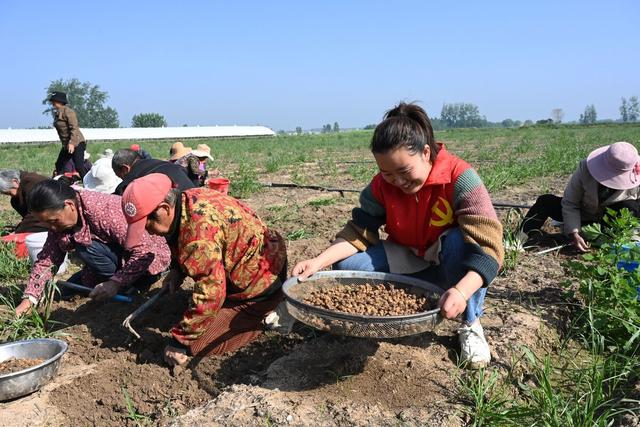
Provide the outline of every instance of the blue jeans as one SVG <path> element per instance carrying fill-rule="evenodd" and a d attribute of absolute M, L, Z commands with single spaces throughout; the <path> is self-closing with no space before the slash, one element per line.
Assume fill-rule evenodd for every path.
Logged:
<path fill-rule="evenodd" d="M 121 247 L 117 245 L 109 245 L 95 240 L 88 246 L 77 245 L 75 248 L 76 255 L 84 262 L 84 268 L 89 268 L 95 276 L 97 284 L 110 279 L 120 267 L 123 251 Z M 153 275 L 145 274 L 137 280 L 136 285 L 141 287 L 154 283 L 157 279 L 159 275 Z M 68 281 L 74 283 L 81 284 L 81 271 L 74 274 Z"/>
<path fill-rule="evenodd" d="M 467 272 L 462 266 L 465 249 L 462 233 L 459 228 L 453 228 L 442 240 L 442 246 L 440 254 L 440 264 L 409 275 L 418 278 L 430 282 L 446 290 L 457 284 Z M 389 267 L 383 243 L 369 247 L 366 252 L 360 252 L 333 265 L 333 269 L 344 270 L 369 271 L 389 272 Z M 470 296 L 465 311 L 465 321 L 470 324 L 483 315 L 483 306 L 486 293 L 486 287 L 482 287 Z"/>

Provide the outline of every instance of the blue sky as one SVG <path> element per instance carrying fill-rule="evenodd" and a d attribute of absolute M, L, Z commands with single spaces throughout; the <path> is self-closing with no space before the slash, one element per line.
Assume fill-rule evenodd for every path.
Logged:
<path fill-rule="evenodd" d="M 489 120 L 547 118 L 553 108 L 563 108 L 566 121 L 576 120 L 587 104 L 594 104 L 599 118 L 619 118 L 620 98 L 640 94 L 640 3 L 636 1 L 495 2 L 367 1 L 241 1 L 227 2 L 201 1 L 31 1 L 1 0 L 0 5 L 0 86 L 4 100 L 0 105 L 0 128 L 48 125 L 50 118 L 41 114 L 44 90 L 52 79 L 76 77 L 99 85 L 111 95 L 108 104 L 119 111 L 121 126 L 128 126 L 134 113 L 155 112 L 163 114 L 170 125 L 263 124 L 276 129 L 313 128 L 338 121 L 342 127 L 358 127 L 377 122 L 385 111 L 399 100 L 419 100 L 431 116 L 437 117 L 444 102 L 473 102 Z"/>

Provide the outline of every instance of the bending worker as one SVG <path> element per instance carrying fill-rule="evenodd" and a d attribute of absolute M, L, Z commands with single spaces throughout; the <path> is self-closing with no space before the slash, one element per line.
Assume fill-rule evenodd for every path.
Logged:
<path fill-rule="evenodd" d="M 16 308 L 16 314 L 21 315 L 41 300 L 46 284 L 53 276 L 52 267 L 58 268 L 68 252 L 74 251 L 84 264 L 84 268 L 68 280 L 94 288 L 91 296 L 101 295 L 105 293 L 114 295 L 122 288 L 135 284 L 139 286 L 149 285 L 158 279 L 160 273 L 166 270 L 170 261 L 170 250 L 163 239 L 143 233 L 136 246 L 126 250 L 123 248 L 127 230 L 127 223 L 121 211 L 121 197 L 92 191 L 77 191 L 63 182 L 50 179 L 36 184 L 29 195 L 29 208 L 36 218 L 47 226 L 49 230 L 47 239 L 36 261 L 23 296 L 23 300 Z"/>
<path fill-rule="evenodd" d="M 165 174 L 154 173 L 133 181 L 123 193 L 122 208 L 129 225 L 125 247 L 135 247 L 147 231 L 152 234 L 165 236 L 172 251 L 173 263 L 178 269 L 172 271 L 168 280 L 173 288 L 180 285 L 187 275 L 195 281 L 191 303 L 180 322 L 171 330 L 175 342 L 165 348 L 164 359 L 170 365 L 186 363 L 189 355 L 203 355 L 220 354 L 238 349 L 258 337 L 262 331 L 262 319 L 282 301 L 281 285 L 286 277 L 286 247 L 281 235 L 268 228 L 253 211 L 234 198 L 208 188 L 196 188 L 180 192 Z"/>

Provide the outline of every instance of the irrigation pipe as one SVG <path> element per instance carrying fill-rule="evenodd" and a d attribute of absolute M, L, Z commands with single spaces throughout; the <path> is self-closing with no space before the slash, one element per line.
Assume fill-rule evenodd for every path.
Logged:
<path fill-rule="evenodd" d="M 360 193 L 361 190 L 348 189 L 334 188 L 325 187 L 316 185 L 301 185 L 290 183 L 267 183 L 262 185 L 263 187 L 280 188 L 285 188 L 308 189 L 321 191 L 334 192 L 339 192 L 343 197 L 345 192 Z"/>
<path fill-rule="evenodd" d="M 493 206 L 496 208 L 501 209 L 507 209 L 514 208 L 525 209 L 529 209 L 533 206 L 531 205 L 519 204 L 515 204 L 503 202 L 493 202 Z"/>
<path fill-rule="evenodd" d="M 346 192 L 353 193 L 360 193 L 361 190 L 326 187 L 318 185 L 300 185 L 292 183 L 266 183 L 261 185 L 264 187 L 277 188 L 284 188 L 307 189 L 322 191 L 335 192 L 340 192 L 341 194 Z M 494 202 L 493 205 L 496 208 L 508 209 L 512 208 L 529 209 L 533 206 L 529 205 L 508 203 L 504 202 Z"/>

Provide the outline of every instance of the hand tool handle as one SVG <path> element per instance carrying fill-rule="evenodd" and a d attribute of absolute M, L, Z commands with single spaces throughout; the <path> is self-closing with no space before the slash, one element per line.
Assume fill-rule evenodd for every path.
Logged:
<path fill-rule="evenodd" d="M 59 280 L 57 284 L 68 288 L 77 290 L 83 292 L 90 293 L 93 289 L 88 287 L 76 284 L 71 282 Z M 133 300 L 131 297 L 123 295 L 117 294 L 110 298 L 115 301 L 131 303 Z"/>

